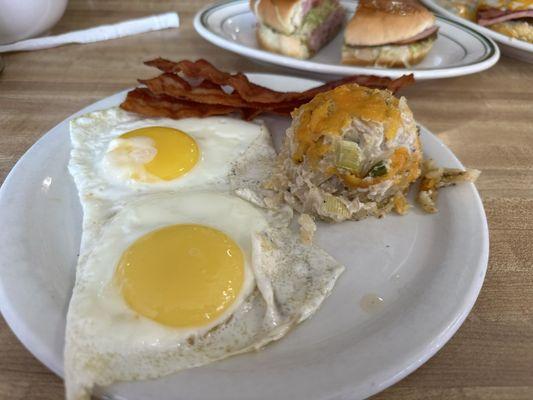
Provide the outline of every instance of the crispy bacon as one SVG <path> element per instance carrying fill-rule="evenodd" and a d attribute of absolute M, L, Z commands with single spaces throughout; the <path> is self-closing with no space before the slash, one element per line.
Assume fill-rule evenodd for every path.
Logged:
<path fill-rule="evenodd" d="M 240 113 L 243 119 L 251 120 L 268 110 L 250 108 L 236 107 L 213 104 L 207 104 L 184 100 L 162 94 L 162 95 L 153 94 L 148 88 L 137 88 L 127 93 L 126 100 L 119 106 L 124 110 L 137 113 L 149 117 L 164 117 L 176 119 L 195 117 L 199 118 L 204 117 L 222 115 L 227 115 L 233 113 Z M 281 109 L 271 110 L 275 114 L 288 116 L 293 109 Z"/>
<path fill-rule="evenodd" d="M 246 101 L 262 103 L 273 103 L 284 101 L 299 99 L 303 97 L 309 98 L 322 91 L 328 90 L 341 84 L 352 83 L 357 83 L 361 85 L 383 89 L 390 89 L 390 85 L 394 80 L 384 77 L 356 75 L 341 79 L 304 92 L 278 92 L 250 82 L 246 76 L 242 73 L 230 74 L 219 70 L 207 61 L 201 58 L 195 62 L 184 60 L 178 62 L 174 62 L 161 58 L 156 59 L 145 62 L 146 65 L 155 67 L 164 72 L 176 74 L 182 72 L 187 78 L 194 79 L 202 79 L 207 80 L 221 86 L 230 86 Z M 408 84 L 415 82 L 413 78 L 409 83 L 404 82 Z"/>
<path fill-rule="evenodd" d="M 413 75 L 406 75 L 394 80 L 385 77 L 367 76 L 362 75 L 343 78 L 303 92 L 278 92 L 253 83 L 242 73 L 230 74 L 219 70 L 205 60 L 198 60 L 194 62 L 187 60 L 175 62 L 159 58 L 145 63 L 164 72 L 157 77 L 138 81 L 147 88 L 138 88 L 130 92 L 121 107 L 126 110 L 138 113 L 146 116 L 178 118 L 195 117 L 204 117 L 212 115 L 224 115 L 237 112 L 247 121 L 265 112 L 288 116 L 297 107 L 308 102 L 317 94 L 347 83 L 357 83 L 364 86 L 388 89 L 394 93 L 401 88 L 414 82 Z M 179 72 L 187 79 L 180 77 Z"/>
<path fill-rule="evenodd" d="M 174 97 L 207 104 L 217 104 L 236 107 L 243 107 L 262 108 L 261 103 L 249 103 L 236 93 L 227 93 L 219 86 L 209 81 L 204 81 L 198 86 L 192 87 L 184 80 L 176 74 L 168 73 L 163 73 L 162 75 L 148 80 L 139 80 L 139 82 L 147 86 L 149 90 L 156 94 L 165 94 Z"/>
<path fill-rule="evenodd" d="M 292 101 L 269 103 L 248 102 L 240 97 L 236 92 L 230 93 L 226 92 L 219 86 L 209 81 L 204 81 L 196 87 L 192 87 L 184 80 L 177 75 L 169 73 L 165 73 L 157 77 L 146 80 L 139 80 L 139 82 L 147 86 L 149 90 L 155 94 L 171 96 L 179 99 L 206 104 L 215 104 L 241 108 L 247 108 L 260 109 L 266 111 L 271 111 L 288 108 L 293 109 L 303 103 L 303 101 Z"/>
<path fill-rule="evenodd" d="M 221 71 L 216 68 L 206 60 L 200 59 L 195 62 L 184 60 L 178 62 L 174 62 L 160 58 L 145 62 L 146 65 L 155 67 L 166 73 L 172 73 L 176 74 L 181 72 L 187 77 L 191 79 L 203 79 L 222 86 L 231 86 L 244 100 L 262 103 L 268 103 L 277 102 L 286 99 L 278 97 L 280 93 L 258 85 L 251 83 L 245 75 L 241 73 L 231 74 Z M 284 95 L 291 95 L 291 93 L 287 93 Z"/>
<path fill-rule="evenodd" d="M 133 112 L 150 117 L 166 117 L 176 119 L 191 117 L 204 117 L 216 115 L 225 115 L 241 110 L 238 108 L 219 105 L 209 105 L 198 103 L 183 101 L 169 96 L 153 94 L 148 88 L 137 88 L 127 93 L 126 100 L 120 105 L 124 110 Z"/>

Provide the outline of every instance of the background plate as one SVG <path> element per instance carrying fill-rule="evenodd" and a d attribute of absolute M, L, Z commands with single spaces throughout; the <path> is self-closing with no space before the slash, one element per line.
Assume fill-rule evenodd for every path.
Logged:
<path fill-rule="evenodd" d="M 415 208 L 405 217 L 396 216 L 337 224 L 320 224 L 317 238 L 319 243 L 347 267 L 334 290 L 314 317 L 300 325 L 284 338 L 261 351 L 237 356 L 199 368 L 188 370 L 157 380 L 118 384 L 106 389 L 105 394 L 131 400 L 181 399 L 186 400 L 244 400 L 289 398 L 293 400 L 326 399 L 360 399 L 382 390 L 414 370 L 435 353 L 453 334 L 463 322 L 474 303 L 483 282 L 488 256 L 488 231 L 482 204 L 474 185 L 466 184 L 441 191 L 438 214 L 428 215 Z M 70 148 L 68 119 L 42 137 L 17 163 L 0 190 L 0 249 L 0 307 L 6 321 L 24 345 L 55 373 L 62 375 L 62 356 L 66 312 L 74 279 L 81 224 L 81 211 L 75 186 L 67 170 Z M 252 81 L 280 90 L 304 90 L 320 83 L 311 80 L 264 74 L 248 74 Z M 444 166 L 461 167 L 460 163 L 448 149 L 423 127 L 421 133 L 425 154 Z M 93 104 L 73 116 L 118 105 L 125 96 L 122 92 Z M 280 117 L 264 118 L 279 144 L 289 120 Z"/>
<path fill-rule="evenodd" d="M 203 37 L 215 45 L 253 59 L 295 69 L 324 74 L 337 75 L 369 74 L 396 77 L 412 72 L 418 80 L 452 77 L 474 73 L 490 68 L 499 58 L 499 50 L 493 41 L 462 25 L 441 17 L 437 17 L 437 24 L 440 28 L 438 39 L 424 61 L 411 68 L 389 68 L 348 66 L 340 63 L 343 38 L 341 33 L 331 42 L 309 60 L 300 60 L 263 50 L 257 44 L 255 33 L 256 18 L 250 10 L 247 0 L 239 0 L 220 3 L 206 7 L 197 14 L 194 21 L 195 30 Z M 357 6 L 357 2 L 349 1 L 342 1 L 343 6 L 352 14 Z"/>
<path fill-rule="evenodd" d="M 438 13 L 447 17 L 452 20 L 463 24 L 493 39 L 497 41 L 503 53 L 526 62 L 533 63 L 533 44 L 515 39 L 487 28 L 461 17 L 446 9 L 437 2 L 433 0 L 421 0 L 427 7 Z"/>

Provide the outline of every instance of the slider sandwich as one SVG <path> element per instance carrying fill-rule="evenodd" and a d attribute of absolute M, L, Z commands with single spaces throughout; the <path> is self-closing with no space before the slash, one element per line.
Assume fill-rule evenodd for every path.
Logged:
<path fill-rule="evenodd" d="M 308 59 L 331 40 L 340 31 L 345 15 L 345 11 L 336 0 L 250 0 L 250 8 L 258 19 L 257 34 L 257 39 L 260 46 L 265 49 L 274 52 L 301 59 Z"/>
<path fill-rule="evenodd" d="M 435 24 L 435 16 L 415 0 L 361 0 L 353 17 L 349 22 L 344 33 L 344 44 L 342 52 L 342 63 L 367 66 L 406 67 L 419 63 L 423 60 L 432 47 L 437 37 L 438 28 Z"/>
<path fill-rule="evenodd" d="M 477 13 L 477 23 L 481 25 L 508 36 L 531 43 L 533 43 L 533 0 L 481 0 L 478 6 Z"/>

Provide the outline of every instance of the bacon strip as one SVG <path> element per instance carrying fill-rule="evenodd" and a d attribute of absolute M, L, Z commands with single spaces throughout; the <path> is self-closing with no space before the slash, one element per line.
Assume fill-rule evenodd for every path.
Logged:
<path fill-rule="evenodd" d="M 199 118 L 220 115 L 226 115 L 239 112 L 244 120 L 251 120 L 268 110 L 227 106 L 214 104 L 205 104 L 196 102 L 188 101 L 165 95 L 156 95 L 146 88 L 136 88 L 128 93 L 125 101 L 119 106 L 124 110 L 137 113 L 149 117 L 164 117 L 176 119 L 195 117 Z M 280 108 L 269 111 L 279 115 L 288 116 L 294 108 Z"/>
<path fill-rule="evenodd" d="M 165 95 L 156 95 L 145 88 L 137 88 L 127 93 L 126 99 L 121 105 L 122 109 L 151 117 L 166 117 L 176 119 L 191 117 L 204 117 L 216 115 L 226 115 L 240 110 L 239 108 L 217 105 L 207 105 L 179 100 Z"/>
<path fill-rule="evenodd" d="M 313 97 L 317 93 L 330 89 L 339 85 L 332 82 L 325 85 L 329 89 L 320 89 L 321 87 L 302 92 L 278 92 L 250 82 L 246 76 L 242 73 L 230 74 L 219 70 L 207 61 L 201 58 L 195 62 L 184 60 L 177 62 L 173 62 L 162 58 L 158 58 L 145 62 L 145 64 L 157 68 L 163 72 L 176 74 L 182 72 L 187 78 L 194 79 L 202 79 L 207 80 L 221 86 L 230 86 L 245 100 L 250 102 L 265 103 L 273 103 Z M 356 83 L 370 87 L 385 89 L 390 89 L 389 87 L 394 80 L 384 77 L 357 75 L 345 78 L 335 82 L 352 83 Z"/>
<path fill-rule="evenodd" d="M 317 94 L 347 83 L 356 83 L 370 87 L 386 88 L 393 92 L 414 82 L 413 75 L 405 75 L 397 79 L 372 76 L 352 76 L 330 82 L 303 92 L 279 92 L 251 83 L 243 73 L 231 74 L 218 70 L 206 60 L 173 62 L 159 58 L 145 63 L 164 71 L 161 75 L 152 79 L 138 80 L 147 88 L 138 88 L 128 93 L 126 100 L 120 105 L 123 109 L 152 117 L 167 117 L 176 119 L 190 117 L 205 117 L 213 115 L 225 115 L 238 112 L 243 119 L 250 120 L 265 112 L 288 116 L 296 108 L 308 102 Z M 182 73 L 186 78 L 200 83 L 193 84 L 177 74 Z"/>
<path fill-rule="evenodd" d="M 284 108 L 292 106 L 298 106 L 299 102 L 285 102 L 267 103 L 249 102 L 245 100 L 236 92 L 230 93 L 223 90 L 220 86 L 208 81 L 204 81 L 199 85 L 195 87 L 191 87 L 187 82 L 177 75 L 169 73 L 163 73 L 162 75 L 148 80 L 139 80 L 139 82 L 147 86 L 149 90 L 155 94 L 162 94 L 186 100 L 200 103 L 225 105 L 235 107 L 262 108 L 270 110 L 278 108 Z"/>
<path fill-rule="evenodd" d="M 247 105 L 260 107 L 264 103 L 278 104 L 283 103 L 291 103 L 300 104 L 311 99 L 320 92 L 327 91 L 344 84 L 355 83 L 365 86 L 386 89 L 396 92 L 401 88 L 414 83 L 413 75 L 406 75 L 394 80 L 386 77 L 368 76 L 360 75 L 343 78 L 303 92 L 277 92 L 249 82 L 247 77 L 241 74 L 237 74 L 233 76 L 242 75 L 238 80 L 245 81 L 257 91 L 263 90 L 269 96 L 275 96 L 268 102 L 262 101 L 257 97 L 245 97 L 237 90 L 230 96 L 216 85 L 230 86 L 227 80 L 217 78 L 212 80 L 208 77 L 187 70 L 186 77 L 193 79 L 204 78 L 203 83 L 211 82 L 214 91 L 203 91 L 192 88 L 187 82 L 171 71 L 181 71 L 175 67 L 177 64 L 190 66 L 189 61 L 176 63 L 162 59 L 157 59 L 146 62 L 147 65 L 156 66 L 165 73 L 155 78 L 147 80 L 139 80 L 139 82 L 145 84 L 153 91 L 157 93 L 163 93 L 177 97 L 186 96 L 191 96 L 190 100 L 208 102 L 218 105 L 217 100 L 223 101 L 225 105 L 243 106 Z M 200 60 L 196 63 L 208 63 L 204 60 Z"/>
<path fill-rule="evenodd" d="M 268 103 L 249 102 L 244 100 L 236 92 L 228 93 L 218 86 L 208 81 L 203 81 L 199 86 L 191 87 L 188 82 L 177 75 L 169 73 L 163 73 L 162 75 L 148 80 L 139 80 L 139 82 L 146 85 L 151 92 L 157 95 L 166 95 L 179 99 L 197 103 L 221 105 L 244 108 L 262 109 L 263 111 L 292 110 L 309 101 L 317 94 L 324 91 L 330 90 L 340 85 L 352 82 L 352 78 L 346 78 L 326 84 L 302 93 L 298 99 Z M 389 83 L 389 87 L 393 92 L 404 86 L 412 82 L 412 76 L 405 76 Z"/>
<path fill-rule="evenodd" d="M 181 72 L 187 77 L 193 79 L 203 79 L 222 86 L 226 85 L 232 87 L 244 100 L 262 103 L 270 103 L 285 100 L 279 98 L 279 92 L 251 83 L 245 75 L 241 73 L 231 74 L 218 70 L 211 64 L 205 60 L 200 59 L 195 62 L 184 60 L 178 62 L 174 62 L 160 58 L 145 62 L 146 65 L 155 67 L 166 73 L 177 73 Z"/>
<path fill-rule="evenodd" d="M 477 15 L 477 21 L 479 25 L 485 26 L 489 26 L 494 24 L 516 19 L 527 18 L 533 18 L 533 9 L 525 10 L 503 10 L 495 8 L 489 8 L 487 9 L 479 9 Z"/>

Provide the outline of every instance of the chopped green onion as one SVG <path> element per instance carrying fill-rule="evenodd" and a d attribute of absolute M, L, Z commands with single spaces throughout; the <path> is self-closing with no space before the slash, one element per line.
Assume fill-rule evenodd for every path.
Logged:
<path fill-rule="evenodd" d="M 371 168 L 369 172 L 369 176 L 373 177 L 377 177 L 385 175 L 388 172 L 386 163 L 382 160 L 376 164 Z"/>
<path fill-rule="evenodd" d="M 351 214 L 346 205 L 340 200 L 336 197 L 328 194 L 325 198 L 321 208 L 321 210 L 326 216 L 335 217 L 342 219 L 348 219 L 351 215 Z"/>
<path fill-rule="evenodd" d="M 336 166 L 346 169 L 352 172 L 358 173 L 360 170 L 361 157 L 361 153 L 359 147 L 355 142 L 342 140 L 338 143 L 337 152 Z"/>

